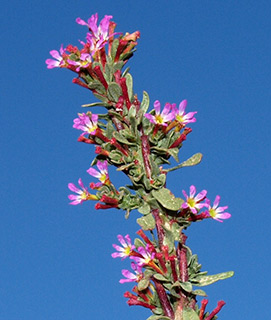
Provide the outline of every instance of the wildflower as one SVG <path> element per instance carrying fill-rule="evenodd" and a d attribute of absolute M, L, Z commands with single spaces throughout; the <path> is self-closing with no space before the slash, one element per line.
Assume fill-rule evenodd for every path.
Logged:
<path fill-rule="evenodd" d="M 138 247 L 138 252 L 139 252 L 141 256 L 133 256 L 132 259 L 134 259 L 140 267 L 141 266 L 149 265 L 151 261 L 153 261 L 155 255 L 154 251 L 152 254 L 151 251 L 149 249 L 149 245 L 146 245 L 146 248 L 142 247 Z"/>
<path fill-rule="evenodd" d="M 76 21 L 79 24 L 88 26 L 90 33 L 87 34 L 87 41 L 90 45 L 90 50 L 94 56 L 95 52 L 104 47 L 107 42 L 109 38 L 109 29 L 110 19 L 114 17 L 107 15 L 104 16 L 104 17 L 101 21 L 98 27 L 97 25 L 98 19 L 98 14 L 96 13 L 89 18 L 87 22 L 86 22 L 80 18 L 77 18 Z"/>
<path fill-rule="evenodd" d="M 154 103 L 154 105 L 155 115 L 147 114 L 145 114 L 145 117 L 152 123 L 164 126 L 168 126 L 167 122 L 172 120 L 173 119 L 175 115 L 174 112 L 169 113 L 172 109 L 172 105 L 168 103 L 166 103 L 162 112 L 161 114 L 161 105 L 159 101 L 157 99 Z"/>
<path fill-rule="evenodd" d="M 186 199 L 186 202 L 183 203 L 182 206 L 183 209 L 189 208 L 193 214 L 195 214 L 202 208 L 206 206 L 206 203 L 199 203 L 204 200 L 207 194 L 207 190 L 203 190 L 195 196 L 196 192 L 196 190 L 195 186 L 191 185 L 190 188 L 190 195 L 188 196 L 184 190 L 182 191 Z"/>
<path fill-rule="evenodd" d="M 47 68 L 50 69 L 58 67 L 62 67 L 65 66 L 65 62 L 63 57 L 65 54 L 65 49 L 63 49 L 63 45 L 61 45 L 59 53 L 57 50 L 54 50 L 50 51 L 51 56 L 55 59 L 48 59 L 45 61 L 47 65 Z"/>
<path fill-rule="evenodd" d="M 92 63 L 91 56 L 91 55 L 86 53 L 82 53 L 79 61 L 75 61 L 68 59 L 67 61 L 69 64 L 77 67 L 76 70 L 78 72 L 79 72 L 81 68 L 86 68 Z"/>
<path fill-rule="evenodd" d="M 110 255 L 114 258 L 118 257 L 122 257 L 124 259 L 132 254 L 135 247 L 131 242 L 130 236 L 127 234 L 124 238 L 122 235 L 118 235 L 117 237 L 122 246 L 122 247 L 118 245 L 114 244 L 113 243 L 113 247 L 119 252 L 115 252 Z"/>
<path fill-rule="evenodd" d="M 129 282 L 133 282 L 133 281 L 137 282 L 141 279 L 143 274 L 142 269 L 140 266 L 133 262 L 131 264 L 131 268 L 134 270 L 135 274 L 131 272 L 128 270 L 122 270 L 122 273 L 125 278 L 126 276 L 126 279 L 122 279 L 118 282 L 122 283 Z"/>
<path fill-rule="evenodd" d="M 213 207 L 211 207 L 209 199 L 206 199 L 206 204 L 208 209 L 206 212 L 210 217 L 220 222 L 224 222 L 220 219 L 227 219 L 231 217 L 231 214 L 227 212 L 223 212 L 227 209 L 228 209 L 228 206 L 218 207 L 220 200 L 221 197 L 218 194 L 214 200 Z"/>
<path fill-rule="evenodd" d="M 196 121 L 196 117 L 195 119 L 194 116 L 197 112 L 190 112 L 186 114 L 185 113 L 185 109 L 187 105 L 187 100 L 183 100 L 179 105 L 179 110 L 174 104 L 173 112 L 174 110 L 175 118 L 179 124 L 183 125 L 183 126 L 187 124 L 188 123 L 192 123 Z"/>
<path fill-rule="evenodd" d="M 103 161 L 98 161 L 97 164 L 99 171 L 91 167 L 87 170 L 88 173 L 96 178 L 97 178 L 101 181 L 93 185 L 95 186 L 96 188 L 101 186 L 104 184 L 110 184 L 110 182 L 108 172 L 108 166 L 107 161 L 101 162 Z"/>
<path fill-rule="evenodd" d="M 98 127 L 98 115 L 94 114 L 91 114 L 91 117 L 90 117 L 84 113 L 80 114 L 78 114 L 79 118 L 74 119 L 74 123 L 73 128 L 75 128 L 83 131 L 84 132 L 80 135 L 90 134 L 91 135 L 95 135 Z"/>
<path fill-rule="evenodd" d="M 85 201 L 90 200 L 96 200 L 98 199 L 96 195 L 93 195 L 89 193 L 87 189 L 83 184 L 81 178 L 78 181 L 78 183 L 81 188 L 82 189 L 77 188 L 73 183 L 69 183 L 68 186 L 69 189 L 74 192 L 78 194 L 79 195 L 77 195 L 72 194 L 67 197 L 71 200 L 74 200 L 69 204 L 75 205 L 80 204 Z"/>

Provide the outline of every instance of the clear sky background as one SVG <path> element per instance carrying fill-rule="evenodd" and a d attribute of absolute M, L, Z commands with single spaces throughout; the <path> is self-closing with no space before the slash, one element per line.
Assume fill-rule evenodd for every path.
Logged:
<path fill-rule="evenodd" d="M 128 307 L 122 294 L 133 285 L 118 283 L 123 268 L 129 268 L 129 262 L 110 258 L 117 235 L 129 233 L 133 238 L 139 228 L 135 221 L 139 214 L 133 211 L 128 221 L 124 219 L 124 214 L 118 210 L 95 211 L 93 202 L 74 207 L 69 205 L 67 184 L 82 178 L 86 184 L 94 180 L 86 172 L 93 157 L 93 148 L 77 142 L 79 131 L 72 128 L 72 123 L 78 112 L 82 112 L 80 105 L 96 101 L 90 92 L 71 83 L 73 74 L 66 70 L 46 70 L 45 60 L 50 57 L 49 51 L 84 39 L 86 28 L 75 23 L 77 16 L 86 19 L 98 11 L 101 18 L 106 14 L 113 14 L 118 31 L 129 32 L 140 30 L 141 36 L 136 54 L 130 62 L 135 91 L 141 99 L 143 90 L 148 91 L 152 104 L 157 98 L 162 102 L 178 103 L 184 99 L 188 100 L 187 111 L 198 111 L 197 120 L 180 154 L 181 161 L 201 151 L 205 157 L 199 166 L 182 169 L 168 176 L 168 187 L 178 196 L 182 196 L 181 191 L 194 184 L 198 190 L 207 189 L 210 199 L 221 194 L 221 205 L 228 205 L 232 218 L 222 223 L 210 220 L 195 224 L 189 231 L 188 245 L 199 255 L 199 260 L 210 274 L 235 269 L 235 277 L 205 288 L 210 298 L 209 309 L 214 308 L 218 300 L 224 299 L 227 303 L 220 314 L 219 320 L 270 319 L 270 198 L 270 148 L 271 18 L 271 3 L 267 1 L 211 1 L 62 1 L 28 1 L 10 0 L 1 5 L 1 73 L 0 156 L 1 168 L 0 271 L 0 320 L 52 320 L 97 319 L 101 320 L 146 319 L 151 312 L 139 307 Z M 125 178 L 111 170 L 112 181 L 118 186 L 127 182 Z"/>

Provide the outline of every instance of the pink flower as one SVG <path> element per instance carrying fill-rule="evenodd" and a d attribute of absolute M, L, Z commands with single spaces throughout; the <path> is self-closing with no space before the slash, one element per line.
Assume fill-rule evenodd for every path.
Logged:
<path fill-rule="evenodd" d="M 82 53 L 79 61 L 75 61 L 68 59 L 67 61 L 70 65 L 77 66 L 76 71 L 79 72 L 81 68 L 86 68 L 92 63 L 91 56 L 91 55 L 86 53 Z"/>
<path fill-rule="evenodd" d="M 228 206 L 220 207 L 218 207 L 220 201 L 220 197 L 218 194 L 214 200 L 213 207 L 211 207 L 209 199 L 206 199 L 206 204 L 208 208 L 208 209 L 206 212 L 210 217 L 220 222 L 224 222 L 220 219 L 227 219 L 231 217 L 231 214 L 227 212 L 223 212 L 227 209 L 228 209 Z"/>
<path fill-rule="evenodd" d="M 76 21 L 79 24 L 88 26 L 90 33 L 87 34 L 87 41 L 90 45 L 90 50 L 92 53 L 92 55 L 94 55 L 96 51 L 104 47 L 107 42 L 109 38 L 109 28 L 110 20 L 112 16 L 105 15 L 103 19 L 101 21 L 99 26 L 97 25 L 98 19 L 98 14 L 96 13 L 89 18 L 87 22 L 86 22 L 80 18 L 77 18 Z"/>
<path fill-rule="evenodd" d="M 134 270 L 135 274 L 131 272 L 128 270 L 122 270 L 122 273 L 125 278 L 126 276 L 126 279 L 122 279 L 119 281 L 120 283 L 131 282 L 137 282 L 141 279 L 143 274 L 142 269 L 140 266 L 133 262 L 131 264 L 131 268 Z"/>
<path fill-rule="evenodd" d="M 124 238 L 122 235 L 118 235 L 117 237 L 122 246 L 122 247 L 118 245 L 114 244 L 113 243 L 113 247 L 119 252 L 115 252 L 110 255 L 114 258 L 118 257 L 122 257 L 124 259 L 132 254 L 132 253 L 135 248 L 135 246 L 131 244 L 131 240 L 129 235 L 127 234 Z"/>
<path fill-rule="evenodd" d="M 97 164 L 99 171 L 91 167 L 87 170 L 88 173 L 96 178 L 97 178 L 101 181 L 93 185 L 96 187 L 96 188 L 102 186 L 103 184 L 107 184 L 110 183 L 108 172 L 108 166 L 107 161 L 101 162 L 102 161 L 98 161 Z"/>
<path fill-rule="evenodd" d="M 89 193 L 87 189 L 83 184 L 81 178 L 78 181 L 78 183 L 81 188 L 82 189 L 77 188 L 73 183 L 69 183 L 68 186 L 69 189 L 74 192 L 78 194 L 76 195 L 72 194 L 68 196 L 69 199 L 74 201 L 70 202 L 71 206 L 72 205 L 82 204 L 81 203 L 88 200 L 96 200 L 98 199 L 96 195 L 93 195 Z"/>
<path fill-rule="evenodd" d="M 183 209 L 189 208 L 193 214 L 197 214 L 197 213 L 201 208 L 206 207 L 206 203 L 199 203 L 202 202 L 204 200 L 207 194 L 207 190 L 203 190 L 195 196 L 196 192 L 196 189 L 194 185 L 191 185 L 190 188 L 190 195 L 188 196 L 184 190 L 182 191 L 186 199 L 186 202 L 183 203 L 182 206 Z"/>
<path fill-rule="evenodd" d="M 162 112 L 161 114 L 161 105 L 159 101 L 157 99 L 154 103 L 154 105 L 155 115 L 147 114 L 145 114 L 145 117 L 152 123 L 164 126 L 168 126 L 167 122 L 171 121 L 174 117 L 175 116 L 174 112 L 169 113 L 172 109 L 172 105 L 170 103 L 166 103 Z"/>
<path fill-rule="evenodd" d="M 185 113 L 185 109 L 187 105 L 187 100 L 183 100 L 179 105 L 179 110 L 175 105 L 173 110 L 175 114 L 175 118 L 180 124 L 185 125 L 188 123 L 192 123 L 196 121 L 196 117 L 195 119 L 194 116 L 197 112 L 190 112 L 186 114 Z"/>
<path fill-rule="evenodd" d="M 50 51 L 51 56 L 55 59 L 48 59 L 45 61 L 47 65 L 47 68 L 50 69 L 58 67 L 61 67 L 65 65 L 65 62 L 63 58 L 63 54 L 65 53 L 65 49 L 63 49 L 63 45 L 61 45 L 60 49 L 60 53 L 56 50 L 54 50 Z"/>
<path fill-rule="evenodd" d="M 152 265 L 153 260 L 155 256 L 155 252 L 151 253 L 147 244 L 146 247 L 138 247 L 138 252 L 139 252 L 141 256 L 132 256 L 131 258 L 136 261 L 136 262 L 139 266 Z"/>
<path fill-rule="evenodd" d="M 80 114 L 78 114 L 79 118 L 74 119 L 74 123 L 73 128 L 75 128 L 79 130 L 81 130 L 84 132 L 80 135 L 90 134 L 91 135 L 95 135 L 98 127 L 98 115 L 94 114 L 91 114 L 91 118 L 87 115 L 84 113 Z"/>

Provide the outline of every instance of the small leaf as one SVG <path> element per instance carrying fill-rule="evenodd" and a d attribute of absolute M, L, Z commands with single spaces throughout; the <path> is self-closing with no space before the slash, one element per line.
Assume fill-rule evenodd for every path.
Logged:
<path fill-rule="evenodd" d="M 195 154 L 187 160 L 182 163 L 181 164 L 182 167 L 190 166 L 194 166 L 200 163 L 202 159 L 202 155 L 201 153 L 197 153 Z"/>
<path fill-rule="evenodd" d="M 200 319 L 196 311 L 190 308 L 185 308 L 184 307 L 183 312 L 182 320 L 200 320 Z"/>
<path fill-rule="evenodd" d="M 149 97 L 148 93 L 145 91 L 143 91 L 143 97 L 140 108 L 141 108 L 143 115 L 146 113 L 149 107 L 150 100 Z"/>
<path fill-rule="evenodd" d="M 121 96 L 122 92 L 121 88 L 120 87 L 117 83 L 113 82 L 112 82 L 108 84 L 107 92 L 108 98 L 112 101 L 113 101 L 117 103 L 120 96 Z"/>
<path fill-rule="evenodd" d="M 196 153 L 198 154 L 195 154 L 185 161 L 178 165 L 174 167 L 167 169 L 163 170 L 166 172 L 168 172 L 176 170 L 183 167 L 192 166 L 196 165 L 200 163 L 202 159 L 202 154 L 200 153 Z"/>
<path fill-rule="evenodd" d="M 153 214 L 150 214 L 146 215 L 142 217 L 137 219 L 137 223 L 141 226 L 143 230 L 153 230 L 155 227 L 155 221 L 152 215 Z"/>
<path fill-rule="evenodd" d="M 81 105 L 81 107 L 88 107 L 103 106 L 109 106 L 109 104 L 106 104 L 102 102 L 96 102 L 94 103 Z"/>
<path fill-rule="evenodd" d="M 146 203 L 144 203 L 139 209 L 138 207 L 138 211 L 142 214 L 145 215 L 150 213 L 150 206 Z"/>
<path fill-rule="evenodd" d="M 111 53 L 112 60 L 114 60 L 116 55 L 117 50 L 119 45 L 119 41 L 118 39 L 114 39 L 113 44 L 112 42 Z"/>
<path fill-rule="evenodd" d="M 193 291 L 192 290 L 192 294 L 202 296 L 207 297 L 207 294 L 205 293 L 206 292 L 200 289 L 198 289 Z"/>
<path fill-rule="evenodd" d="M 178 156 L 179 150 L 178 148 L 172 148 L 167 150 L 169 154 L 173 157 L 176 162 L 179 162 L 179 160 Z"/>
<path fill-rule="evenodd" d="M 153 197 L 165 208 L 169 210 L 175 211 L 179 210 L 183 202 L 184 201 L 180 198 L 177 198 L 172 194 L 170 190 L 166 188 L 163 188 L 159 190 L 153 190 L 152 193 Z"/>
<path fill-rule="evenodd" d="M 144 278 L 139 281 L 137 286 L 139 291 L 142 291 L 148 288 L 150 281 L 149 279 Z"/>
<path fill-rule="evenodd" d="M 133 95 L 133 79 L 130 73 L 128 73 L 125 75 L 126 81 L 126 85 L 128 90 L 128 94 L 130 101 L 132 101 Z"/>
<path fill-rule="evenodd" d="M 148 318 L 145 320 L 170 320 L 170 318 L 165 316 L 159 316 L 153 315 Z"/>
<path fill-rule="evenodd" d="M 206 286 L 216 282 L 220 280 L 223 280 L 231 277 L 235 274 L 234 273 L 233 271 L 227 271 L 229 272 L 225 272 L 214 275 L 210 275 L 202 276 L 198 279 L 196 279 L 197 283 L 194 285 L 199 286 Z"/>
<path fill-rule="evenodd" d="M 169 281 L 166 277 L 165 277 L 162 275 L 158 273 L 154 275 L 154 278 L 160 281 L 170 282 Z"/>
<path fill-rule="evenodd" d="M 120 142 L 127 145 L 135 145 L 135 143 L 131 142 L 128 141 L 120 132 L 116 131 L 114 131 L 113 134 L 114 137 Z"/>

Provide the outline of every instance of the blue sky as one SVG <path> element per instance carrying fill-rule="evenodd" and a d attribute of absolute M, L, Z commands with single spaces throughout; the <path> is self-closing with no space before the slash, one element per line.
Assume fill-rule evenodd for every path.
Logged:
<path fill-rule="evenodd" d="M 221 224 L 210 220 L 195 225 L 188 231 L 188 244 L 199 257 L 204 269 L 212 274 L 235 269 L 235 277 L 207 287 L 211 309 L 221 298 L 227 302 L 218 319 L 267 319 L 269 314 L 269 291 L 268 284 L 270 264 L 270 207 L 267 199 L 270 188 L 270 99 L 271 67 L 270 16 L 271 4 L 267 1 L 96 1 L 59 1 L 55 2 L 11 0 L 2 5 L 3 16 L 0 21 L 2 33 L 1 68 L 1 168 L 0 279 L 0 320 L 17 320 L 128 319 L 146 319 L 151 313 L 139 307 L 128 307 L 122 294 L 132 286 L 118 283 L 121 276 L 121 269 L 130 267 L 126 261 L 112 260 L 111 255 L 117 234 L 130 234 L 133 238 L 138 228 L 135 221 L 139 214 L 135 211 L 127 222 L 121 212 L 116 210 L 95 212 L 93 203 L 75 207 L 68 205 L 68 182 L 76 182 L 80 176 L 86 183 L 92 179 L 86 172 L 93 157 L 93 150 L 86 145 L 77 143 L 78 131 L 72 128 L 72 121 L 81 110 L 80 105 L 96 101 L 89 92 L 71 83 L 73 75 L 66 70 L 47 70 L 44 62 L 49 56 L 49 51 L 83 39 L 87 29 L 74 23 L 77 16 L 86 19 L 96 11 L 101 16 L 111 14 L 118 25 L 117 31 L 132 32 L 140 29 L 141 37 L 136 54 L 130 62 L 131 72 L 134 78 L 134 89 L 141 99 L 143 90 L 148 91 L 152 103 L 158 98 L 162 103 L 188 100 L 188 111 L 198 111 L 197 120 L 180 154 L 181 161 L 201 151 L 205 157 L 199 166 L 183 169 L 168 176 L 168 187 L 178 196 L 193 183 L 198 190 L 207 189 L 211 199 L 221 194 L 221 205 L 228 205 L 233 218 Z M 126 183 L 125 179 L 111 170 L 112 181 L 119 185 Z"/>

